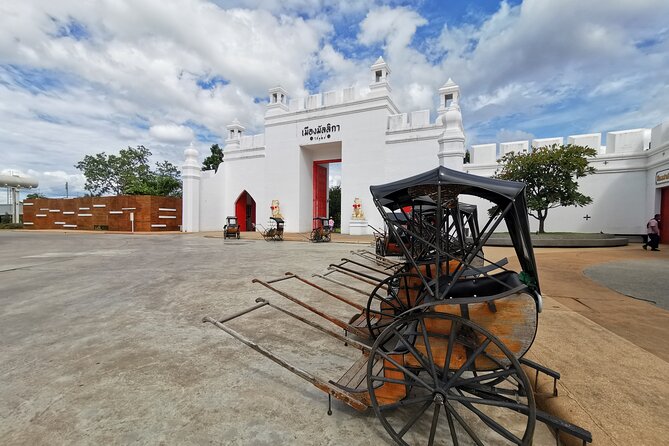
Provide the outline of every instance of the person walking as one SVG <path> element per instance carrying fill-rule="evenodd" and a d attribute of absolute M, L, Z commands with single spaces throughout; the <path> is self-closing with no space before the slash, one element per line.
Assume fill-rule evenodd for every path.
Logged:
<path fill-rule="evenodd" d="M 328 223 L 328 227 L 329 225 L 330 232 L 333 232 L 335 223 L 334 219 L 331 217 L 330 216 Z"/>
<path fill-rule="evenodd" d="M 645 250 L 650 246 L 652 251 L 659 251 L 658 247 L 660 239 L 660 230 L 659 226 L 660 220 L 660 214 L 655 214 L 654 217 L 649 220 L 647 224 L 647 230 L 648 240 L 643 244 L 642 248 Z"/>

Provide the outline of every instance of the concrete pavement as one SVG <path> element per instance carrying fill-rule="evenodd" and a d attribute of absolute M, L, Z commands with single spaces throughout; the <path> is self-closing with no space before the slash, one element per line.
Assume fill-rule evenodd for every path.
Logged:
<path fill-rule="evenodd" d="M 668 249 L 658 252 L 643 251 L 638 244 L 618 248 L 560 249 L 539 248 L 535 250 L 545 304 L 545 310 L 540 317 L 538 335 L 528 356 L 562 373 L 559 398 L 551 398 L 552 383 L 545 379 L 540 381 L 540 391 L 545 395 L 537 401 L 546 410 L 591 430 L 595 445 L 664 445 L 669 432 L 669 386 L 667 379 L 669 372 L 669 312 L 651 303 L 626 296 L 588 278 L 583 271 L 595 266 L 631 262 L 649 266 L 643 276 L 647 283 L 647 292 L 654 296 L 666 296 L 667 290 L 662 284 L 669 270 L 656 265 L 669 265 Z M 494 258 L 514 255 L 512 251 L 489 247 L 485 253 Z M 601 281 L 612 283 L 618 281 L 615 268 L 601 275 Z M 510 267 L 518 267 L 513 260 Z"/>
<path fill-rule="evenodd" d="M 324 394 L 210 326 L 201 326 L 202 315 L 221 316 L 251 305 L 255 297 L 277 297 L 251 284 L 250 277 L 275 277 L 287 269 L 306 274 L 337 260 L 356 247 L 346 244 L 309 244 L 234 240 L 179 234 L 157 236 L 1 231 L 0 240 L 3 250 L 0 266 L 0 437 L 8 444 L 164 443 L 169 444 L 365 444 L 390 441 L 373 414 L 361 415 L 336 402 L 333 416 L 327 418 Z M 604 262 L 666 260 L 666 249 L 654 257 L 634 245 L 623 248 L 580 250 L 537 249 L 537 257 L 546 304 L 530 356 L 562 373 L 559 398 L 541 397 L 542 406 L 591 430 L 597 445 L 662 444 L 669 430 L 665 416 L 668 409 L 669 312 L 648 303 L 626 297 L 585 277 L 582 270 Z M 356 358 L 356 353 L 321 336 L 304 336 L 302 325 L 264 310 L 236 323 L 234 327 L 320 375 L 334 379 Z M 351 310 L 308 294 L 307 300 L 324 306 L 344 320 Z M 487 248 L 490 258 L 513 256 L 509 248 Z M 537 437 L 535 444 L 553 444 L 549 435 Z M 549 382 L 540 380 L 540 389 Z"/>

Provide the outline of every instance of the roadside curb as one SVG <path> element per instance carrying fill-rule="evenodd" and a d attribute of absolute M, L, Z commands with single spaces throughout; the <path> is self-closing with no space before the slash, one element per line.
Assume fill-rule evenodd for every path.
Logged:
<path fill-rule="evenodd" d="M 534 248 L 543 247 L 583 248 L 613 247 L 626 246 L 629 242 L 628 238 L 611 236 L 609 237 L 577 238 L 543 238 L 532 237 L 532 244 Z M 513 246 L 510 238 L 502 237 L 492 237 L 487 241 L 485 246 Z"/>

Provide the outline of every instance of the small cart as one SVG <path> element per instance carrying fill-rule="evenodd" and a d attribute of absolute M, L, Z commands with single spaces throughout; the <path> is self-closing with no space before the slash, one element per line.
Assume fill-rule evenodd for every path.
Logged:
<path fill-rule="evenodd" d="M 269 228 L 263 230 L 262 234 L 263 238 L 267 241 L 283 241 L 284 225 L 284 220 L 280 218 L 270 217 L 270 220 L 273 222 Z"/>
<path fill-rule="evenodd" d="M 227 216 L 226 219 L 226 225 L 224 225 L 224 237 L 225 239 L 229 238 L 233 238 L 240 239 L 240 228 L 238 224 L 237 216 Z"/>
<path fill-rule="evenodd" d="M 331 242 L 331 232 L 329 224 L 329 219 L 326 217 L 313 217 L 313 228 L 310 234 L 309 240 L 312 242 Z"/>

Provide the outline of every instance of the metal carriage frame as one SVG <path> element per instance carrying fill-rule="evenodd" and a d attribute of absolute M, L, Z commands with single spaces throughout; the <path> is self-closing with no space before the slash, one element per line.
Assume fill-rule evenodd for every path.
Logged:
<path fill-rule="evenodd" d="M 309 240 L 314 243 L 323 242 L 331 242 L 331 231 L 328 223 L 329 219 L 326 217 L 313 217 L 314 226 L 309 236 Z"/>
<path fill-rule="evenodd" d="M 226 219 L 226 223 L 223 228 L 224 232 L 224 240 L 230 237 L 233 238 L 240 239 L 240 227 L 238 223 L 238 220 L 236 216 L 227 216 Z"/>
<path fill-rule="evenodd" d="M 262 236 L 265 241 L 283 241 L 284 227 L 284 220 L 280 218 L 274 217 L 270 217 L 273 223 L 271 227 L 265 228 L 263 226 Z"/>
<path fill-rule="evenodd" d="M 406 213 L 406 224 L 385 219 L 389 230 L 396 237 L 407 260 L 406 265 L 386 260 L 380 268 L 347 258 L 329 268 L 376 286 L 366 308 L 293 273 L 274 280 L 253 280 L 344 330 L 341 334 L 263 299 L 247 310 L 219 320 L 208 317 L 204 319 L 327 393 L 329 403 L 332 396 L 358 410 L 372 408 L 391 438 L 399 444 L 429 444 L 446 440 L 456 444 L 465 439 L 476 444 L 484 444 L 481 429 L 488 429 L 498 440 L 514 444 L 531 444 L 536 420 L 587 442 L 593 441 L 588 431 L 536 409 L 532 387 L 523 366 L 552 377 L 556 396 L 558 373 L 524 358 L 534 339 L 542 303 L 536 265 L 529 234 L 523 184 L 477 177 L 442 167 L 404 180 L 370 188 L 376 206 L 385 217 L 388 211 Z M 226 326 L 226 322 L 267 305 L 362 351 L 362 356 L 336 381 L 325 381 L 293 365 Z M 296 279 L 356 308 L 365 317 L 367 327 L 344 322 L 277 288 L 277 282 Z M 473 261 L 482 258 L 482 246 L 502 221 L 507 224 L 521 268 L 520 274 L 506 269 L 503 262 L 493 262 L 483 267 Z M 492 201 L 497 206 L 483 230 L 466 239 L 457 198 L 461 195 L 472 195 Z M 423 212 L 407 214 L 419 204 L 434 207 L 434 215 L 430 218 Z M 327 274 L 317 276 L 365 293 L 350 284 L 332 280 Z M 378 261 L 378 255 L 357 253 L 362 258 Z M 412 282 L 410 287 L 397 286 L 397 278 Z M 504 422 L 509 416 L 518 419 L 512 427 Z M 363 266 L 368 271 L 354 270 L 352 265 Z M 378 320 L 376 325 L 370 324 L 371 314 Z M 372 299 L 377 307 L 370 308 Z M 348 332 L 359 338 L 347 337 Z"/>

